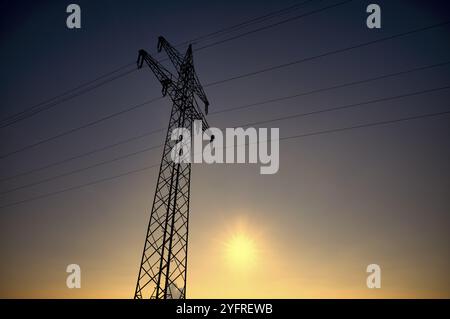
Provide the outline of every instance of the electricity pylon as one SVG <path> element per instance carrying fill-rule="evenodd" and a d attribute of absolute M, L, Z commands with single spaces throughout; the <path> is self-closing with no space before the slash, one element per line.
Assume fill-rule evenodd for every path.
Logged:
<path fill-rule="evenodd" d="M 164 49 L 176 70 L 178 76 L 175 76 L 144 50 L 140 50 L 137 62 L 140 69 L 145 61 L 162 85 L 162 92 L 163 96 L 169 95 L 173 104 L 164 146 L 157 184 L 150 217 L 134 298 L 139 299 L 149 298 L 156 299 L 171 299 L 186 298 L 186 283 L 189 215 L 191 163 L 175 163 L 171 157 L 171 152 L 175 144 L 182 140 L 172 140 L 171 135 L 174 128 L 185 128 L 192 132 L 193 120 L 202 120 L 203 130 L 207 130 L 208 126 L 204 115 L 198 107 L 195 95 L 205 104 L 205 116 L 208 112 L 209 103 L 194 69 L 192 49 L 190 44 L 184 57 L 162 37 L 158 37 L 158 52 Z"/>

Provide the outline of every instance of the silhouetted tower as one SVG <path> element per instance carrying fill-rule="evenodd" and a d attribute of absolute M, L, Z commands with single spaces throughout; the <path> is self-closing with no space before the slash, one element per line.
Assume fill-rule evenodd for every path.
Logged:
<path fill-rule="evenodd" d="M 140 69 L 145 61 L 162 85 L 162 92 L 163 96 L 169 95 L 172 100 L 173 104 L 164 146 L 157 184 L 150 217 L 134 298 L 175 299 L 186 297 L 186 283 L 189 215 L 191 163 L 175 163 L 171 158 L 171 152 L 174 145 L 183 139 L 172 141 L 171 136 L 173 129 L 183 127 L 192 132 L 193 121 L 198 119 L 203 121 L 203 130 L 207 129 L 208 125 L 202 112 L 198 107 L 195 99 L 195 95 L 205 104 L 205 114 L 208 114 L 208 101 L 194 69 L 191 44 L 183 56 L 162 37 L 159 37 L 157 47 L 159 52 L 164 49 L 175 68 L 177 76 L 172 75 L 168 70 L 145 51 L 140 49 L 137 62 Z"/>

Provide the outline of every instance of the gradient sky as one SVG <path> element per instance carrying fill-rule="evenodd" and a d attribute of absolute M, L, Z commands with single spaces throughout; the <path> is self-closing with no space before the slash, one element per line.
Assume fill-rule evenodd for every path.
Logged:
<path fill-rule="evenodd" d="M 192 179 L 187 297 L 387 298 L 450 298 L 450 180 L 449 115 L 388 125 L 315 136 L 280 142 L 280 171 L 274 175 L 260 175 L 258 164 L 194 165 Z M 1 119 L 128 63 L 135 62 L 139 48 L 154 53 L 159 34 L 174 44 L 292 5 L 294 1 L 77 1 L 82 10 L 82 30 L 67 30 L 65 7 L 74 1 L 1 1 L 0 10 Z M 158 173 L 155 169 L 57 195 L 0 209 L 0 298 L 132 298 Z M 196 48 L 219 39 L 194 44 L 195 68 L 203 84 L 449 20 L 449 8 L 445 1 L 356 1 L 197 52 Z M 450 60 L 449 25 L 265 73 L 205 88 L 212 111 L 321 88 Z M 160 95 L 160 85 L 147 67 L 1 130 L 1 155 Z M 207 116 L 211 127 L 235 127 L 245 123 L 450 85 L 450 64 L 427 70 L 233 112 Z M 171 111 L 168 98 L 1 160 L 0 179 L 166 126 Z M 449 110 L 449 89 L 431 93 L 301 118 L 269 123 L 264 127 L 279 127 L 281 137 L 421 114 Z M 161 148 L 39 185 L 0 195 L 1 206 L 160 162 Z M 77 160 L 0 184 L 3 191 L 161 143 L 164 135 L 157 134 Z M 243 236 L 252 243 L 253 254 L 245 268 L 232 260 L 227 250 L 234 237 Z M 374 2 L 382 7 L 382 29 L 370 31 L 365 25 L 367 4 Z M 82 289 L 67 289 L 65 267 L 73 262 L 82 266 Z M 382 289 L 371 290 L 366 287 L 366 267 L 373 262 L 382 268 Z M 340 1 L 318 0 L 271 22 L 320 8 Z"/>

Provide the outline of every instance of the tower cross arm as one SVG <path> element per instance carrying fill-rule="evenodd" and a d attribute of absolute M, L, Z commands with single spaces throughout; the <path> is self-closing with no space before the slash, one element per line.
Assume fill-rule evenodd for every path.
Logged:
<path fill-rule="evenodd" d="M 209 102 L 205 93 L 202 86 L 201 85 L 197 75 L 194 70 L 194 79 L 193 91 L 199 98 L 204 104 L 205 109 L 205 113 L 207 116 L 208 112 Z"/>
<path fill-rule="evenodd" d="M 163 48 L 169 58 L 179 74 L 182 65 L 183 64 L 184 56 L 180 54 L 178 50 L 167 41 L 164 37 L 160 36 L 159 35 L 158 40 L 157 49 L 160 53 Z"/>
<path fill-rule="evenodd" d="M 200 111 L 196 102 L 194 102 L 195 104 L 196 105 L 192 107 L 193 119 L 194 120 L 201 120 L 202 122 L 202 132 L 203 132 L 207 131 L 210 127 L 203 113 L 203 112 Z M 214 140 L 214 136 L 212 134 L 208 134 L 211 142 Z"/>
<path fill-rule="evenodd" d="M 176 79 L 169 70 L 168 70 L 160 63 L 149 54 L 145 50 L 141 49 L 138 55 L 137 64 L 138 68 L 142 68 L 144 60 L 148 66 L 152 71 L 162 85 L 162 93 L 164 97 L 168 92 L 171 97 L 173 92 L 176 88 Z"/>
<path fill-rule="evenodd" d="M 166 53 L 177 71 L 180 74 L 184 68 L 188 67 L 192 70 L 190 70 L 193 74 L 192 80 L 190 84 L 190 88 L 198 97 L 205 105 L 205 112 L 207 116 L 209 103 L 205 93 L 203 89 L 193 66 L 193 60 L 192 47 L 190 44 L 185 55 L 180 54 L 178 50 L 167 41 L 164 37 L 160 36 L 158 39 L 158 44 L 157 48 L 159 53 L 163 48 Z"/>

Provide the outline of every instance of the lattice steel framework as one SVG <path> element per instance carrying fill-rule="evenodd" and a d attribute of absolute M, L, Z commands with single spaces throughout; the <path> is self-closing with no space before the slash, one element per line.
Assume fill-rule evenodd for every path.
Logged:
<path fill-rule="evenodd" d="M 164 146 L 157 184 L 144 246 L 134 298 L 139 299 L 149 298 L 156 299 L 171 299 L 186 298 L 186 285 L 190 191 L 191 163 L 175 163 L 171 158 L 171 152 L 175 144 L 182 140 L 171 140 L 172 129 L 185 127 L 192 132 L 193 120 L 200 119 L 203 123 L 203 130 L 207 129 L 208 125 L 202 112 L 198 107 L 195 98 L 197 97 L 205 104 L 205 115 L 208 111 L 208 101 L 194 69 L 193 62 L 192 48 L 190 44 L 184 57 L 162 37 L 158 37 L 158 52 L 164 49 L 175 68 L 177 73 L 176 77 L 143 49 L 139 51 L 137 63 L 140 68 L 146 63 L 161 83 L 163 96 L 169 95 L 173 104 Z"/>

